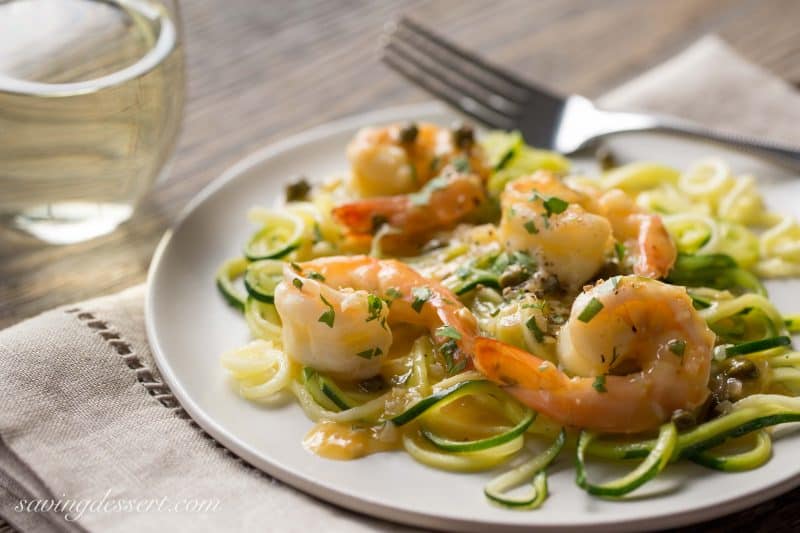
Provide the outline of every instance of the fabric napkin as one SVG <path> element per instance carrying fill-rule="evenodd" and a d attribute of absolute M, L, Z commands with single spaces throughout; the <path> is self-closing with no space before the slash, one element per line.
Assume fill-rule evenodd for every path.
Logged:
<path fill-rule="evenodd" d="M 146 339 L 143 318 L 143 285 L 111 296 L 58 308 L 0 332 L 0 516 L 23 531 L 96 531 L 127 532 L 149 530 L 190 531 L 249 530 L 302 531 L 363 531 L 401 529 L 391 524 L 355 514 L 314 499 L 276 481 L 247 465 L 217 444 L 186 416 L 160 377 Z M 800 97 L 788 84 L 742 59 L 717 37 L 706 37 L 673 59 L 608 94 L 600 100 L 604 106 L 653 111 L 681 116 L 712 126 L 800 145 Z M 60 500 L 63 508 L 44 512 L 29 512 L 35 499 Z M 206 512 L 174 511 L 175 506 L 206 505 Z M 72 502 L 72 512 L 59 512 Z"/>

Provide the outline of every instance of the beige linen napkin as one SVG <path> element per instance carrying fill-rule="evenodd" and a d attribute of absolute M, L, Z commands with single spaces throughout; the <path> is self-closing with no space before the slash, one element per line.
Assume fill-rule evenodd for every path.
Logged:
<path fill-rule="evenodd" d="M 143 319 L 143 287 L 139 286 L 108 297 L 59 308 L 0 332 L 0 515 L 17 528 L 39 531 L 87 529 L 97 531 L 185 530 L 364 531 L 399 527 L 344 511 L 300 493 L 243 464 L 203 433 L 184 413 L 161 380 L 146 340 Z M 601 101 L 608 106 L 651 110 L 683 116 L 713 126 L 799 144 L 800 96 L 788 85 L 740 58 L 718 39 L 711 37 L 701 40 L 679 56 L 612 92 Z M 86 510 L 74 509 L 68 522 L 59 512 L 27 512 L 19 501 L 46 497 L 94 504 Z M 166 498 L 165 507 L 136 512 L 119 510 L 123 499 L 138 503 Z M 169 512 L 167 508 L 187 500 L 214 506 L 206 512 Z"/>

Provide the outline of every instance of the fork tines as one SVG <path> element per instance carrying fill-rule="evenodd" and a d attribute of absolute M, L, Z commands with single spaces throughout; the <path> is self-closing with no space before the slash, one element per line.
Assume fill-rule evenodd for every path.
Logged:
<path fill-rule="evenodd" d="M 445 40 L 419 24 L 404 16 L 394 27 L 384 45 L 382 59 L 392 68 L 418 85 L 479 121 L 498 128 L 509 129 L 513 128 L 522 114 L 525 105 L 531 103 L 531 99 L 552 99 L 551 105 L 559 105 L 560 99 L 534 87 L 520 78 Z"/>

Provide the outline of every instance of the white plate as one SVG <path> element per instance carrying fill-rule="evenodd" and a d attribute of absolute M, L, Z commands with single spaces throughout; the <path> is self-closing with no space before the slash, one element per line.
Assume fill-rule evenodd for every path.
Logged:
<path fill-rule="evenodd" d="M 239 398 L 219 363 L 220 354 L 249 340 L 243 317 L 227 306 L 214 288 L 214 273 L 223 260 L 240 254 L 241 246 L 253 229 L 245 219 L 245 211 L 254 204 L 270 205 L 283 194 L 283 184 L 301 175 L 317 179 L 346 171 L 344 147 L 355 131 L 365 125 L 406 119 L 427 120 L 448 124 L 455 116 L 438 105 L 428 104 L 363 115 L 314 129 L 261 150 L 235 165 L 191 202 L 178 224 L 163 237 L 150 268 L 146 312 L 148 334 L 160 371 L 180 403 L 207 432 L 250 463 L 290 485 L 341 506 L 391 520 L 428 527 L 479 531 L 525 529 L 608 529 L 621 530 L 670 527 L 715 517 L 763 501 L 800 484 L 800 464 L 795 457 L 800 438 L 789 437 L 776 441 L 772 460 L 756 471 L 733 474 L 716 473 L 688 464 L 670 466 L 661 477 L 641 492 L 660 495 L 613 502 L 590 497 L 575 485 L 572 458 L 565 453 L 554 467 L 550 480 L 551 496 L 539 511 L 518 513 L 492 506 L 483 498 L 482 487 L 492 474 L 454 474 L 421 466 L 404 453 L 383 453 L 348 462 L 327 461 L 306 451 L 300 443 L 311 424 L 297 405 L 263 407 Z M 618 153 L 683 165 L 688 157 L 709 154 L 710 147 L 656 143 L 639 135 L 616 147 Z M 790 198 L 800 192 L 800 181 L 777 181 L 768 191 L 781 209 L 792 209 Z M 799 311 L 800 286 L 795 282 L 785 282 L 772 295 L 782 309 Z M 753 163 L 736 160 L 737 171 Z M 759 177 L 775 174 L 775 169 L 762 169 Z"/>

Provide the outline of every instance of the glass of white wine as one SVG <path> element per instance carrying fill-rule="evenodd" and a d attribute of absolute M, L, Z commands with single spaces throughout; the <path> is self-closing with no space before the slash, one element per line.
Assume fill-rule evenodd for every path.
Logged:
<path fill-rule="evenodd" d="M 184 67 L 177 3 L 169 0 L 0 0 L 0 225 L 24 231 L 44 241 L 56 244 L 74 243 L 108 233 L 129 218 L 137 202 L 159 176 L 175 144 L 181 120 L 184 96 Z"/>

